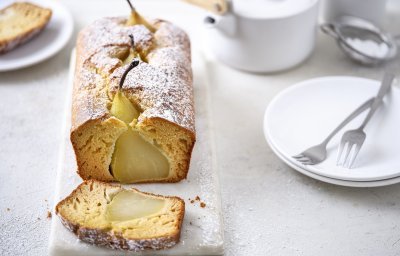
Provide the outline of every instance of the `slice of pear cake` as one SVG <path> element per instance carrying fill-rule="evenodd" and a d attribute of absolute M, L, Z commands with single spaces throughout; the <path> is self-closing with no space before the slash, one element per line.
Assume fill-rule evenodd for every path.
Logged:
<path fill-rule="evenodd" d="M 179 240 L 181 228 L 185 210 L 185 205 L 183 200 L 177 197 L 168 197 L 141 192 L 135 189 L 125 189 L 120 186 L 92 180 L 87 180 L 81 184 L 67 197 L 56 205 L 56 213 L 60 218 L 64 226 L 74 233 L 83 241 L 91 244 L 103 246 L 114 249 L 137 251 L 148 249 L 152 249 L 156 250 L 173 247 Z"/>
<path fill-rule="evenodd" d="M 52 14 L 52 10 L 47 8 L 43 8 L 37 5 L 28 2 L 10 1 L 14 3 L 0 10 L 0 54 L 6 53 L 30 40 L 43 31 L 51 19 Z"/>

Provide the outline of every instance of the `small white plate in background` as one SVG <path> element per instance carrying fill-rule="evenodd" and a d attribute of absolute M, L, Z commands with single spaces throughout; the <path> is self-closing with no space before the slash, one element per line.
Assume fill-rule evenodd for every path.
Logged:
<path fill-rule="evenodd" d="M 354 77 L 323 77 L 309 80 L 299 83 L 282 92 L 271 102 L 266 111 L 264 121 L 264 133 L 269 144 L 282 160 L 310 173 L 336 180 L 359 182 L 384 181 L 400 176 L 400 90 L 394 86 L 389 95 L 385 96 L 384 103 L 377 111 L 366 127 L 367 138 L 357 158 L 353 169 L 347 169 L 336 166 L 337 149 L 343 131 L 356 128 L 360 125 L 367 111 L 354 120 L 335 136 L 328 146 L 328 158 L 323 162 L 317 165 L 301 165 L 291 157 L 320 142 L 350 113 L 368 99 L 376 95 L 380 85 L 380 81 Z"/>

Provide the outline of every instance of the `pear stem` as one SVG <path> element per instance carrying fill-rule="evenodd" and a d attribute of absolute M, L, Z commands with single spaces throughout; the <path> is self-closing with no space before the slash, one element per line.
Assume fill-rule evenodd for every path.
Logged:
<path fill-rule="evenodd" d="M 135 42 L 134 37 L 131 33 L 129 36 L 131 41 L 131 46 L 134 51 L 135 51 Z"/>
<path fill-rule="evenodd" d="M 127 69 L 124 72 L 121 78 L 119 85 L 119 90 L 121 90 L 127 75 L 132 69 L 139 65 L 140 61 L 138 59 L 134 59 L 129 65 Z"/>
<path fill-rule="evenodd" d="M 135 8 L 130 1 L 131 0 L 127 0 L 127 2 L 129 5 L 132 13 L 136 12 L 135 11 Z"/>
<path fill-rule="evenodd" d="M 124 72 L 121 78 L 119 85 L 119 90 L 123 89 L 122 88 L 127 75 L 132 69 L 139 65 L 140 62 L 136 57 L 129 65 L 128 67 Z M 135 49 L 135 44 L 134 37 L 131 33 L 129 36 L 131 41 L 131 46 L 134 51 Z"/>

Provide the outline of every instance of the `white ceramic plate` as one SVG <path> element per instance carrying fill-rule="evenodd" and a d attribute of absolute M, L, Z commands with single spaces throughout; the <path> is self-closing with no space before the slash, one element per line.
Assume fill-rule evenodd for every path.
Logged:
<path fill-rule="evenodd" d="M 35 0 L 28 0 L 42 7 L 46 7 L 52 9 L 53 13 L 50 21 L 46 28 L 41 33 L 31 40 L 7 53 L 0 55 L 0 72 L 14 70 L 30 66 L 43 61 L 53 56 L 63 48 L 71 37 L 73 29 L 73 20 L 68 10 L 61 4 L 57 1 Z M 0 9 L 1 9 L 16 1 L 13 0 L 0 0 Z"/>
<path fill-rule="evenodd" d="M 284 162 L 289 166 L 299 172 L 307 176 L 324 182 L 342 186 L 353 187 L 377 187 L 390 185 L 395 184 L 400 182 L 400 176 L 393 178 L 384 180 L 374 181 L 350 181 L 330 178 L 316 174 L 312 172 L 307 171 L 304 166 L 295 161 L 291 158 L 287 158 L 281 154 L 270 144 L 271 148 L 276 155 Z"/>
<path fill-rule="evenodd" d="M 304 166 L 297 163 L 291 156 L 300 153 L 305 149 L 320 142 L 351 112 L 368 99 L 376 95 L 380 82 L 374 80 L 352 77 L 325 77 L 308 80 L 297 84 L 282 92 L 271 102 L 266 111 L 264 121 L 264 133 L 271 147 L 289 162 L 308 172 L 328 178 L 349 181 L 375 181 L 386 180 L 400 176 L 400 90 L 394 87 L 390 94 L 385 98 L 384 103 L 377 111 L 366 128 L 367 138 L 358 156 L 353 169 L 347 169 L 336 166 L 336 159 L 337 149 L 342 133 L 346 130 L 358 127 L 366 113 L 362 114 L 335 136 L 328 146 L 328 158 L 320 164 L 312 166 Z"/>

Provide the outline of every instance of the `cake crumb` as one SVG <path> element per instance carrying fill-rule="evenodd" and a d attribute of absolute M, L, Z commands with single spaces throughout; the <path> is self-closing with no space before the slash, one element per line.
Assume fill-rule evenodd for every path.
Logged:
<path fill-rule="evenodd" d="M 49 210 L 47 213 L 47 218 L 50 219 L 52 218 L 52 214 Z"/>
<path fill-rule="evenodd" d="M 190 225 L 192 225 L 192 222 L 189 222 Z"/>
<path fill-rule="evenodd" d="M 37 220 L 41 220 L 40 216 L 39 218 L 38 216 Z"/>
<path fill-rule="evenodd" d="M 206 206 L 207 205 L 203 202 L 201 202 L 200 205 L 201 208 L 205 208 Z"/>
<path fill-rule="evenodd" d="M 8 211 L 10 211 L 10 208 L 5 209 Z"/>
<path fill-rule="evenodd" d="M 198 196 L 196 196 L 195 200 L 200 201 L 200 197 Z"/>
<path fill-rule="evenodd" d="M 192 200 L 189 202 L 193 204 L 193 203 L 196 201 Z"/>

